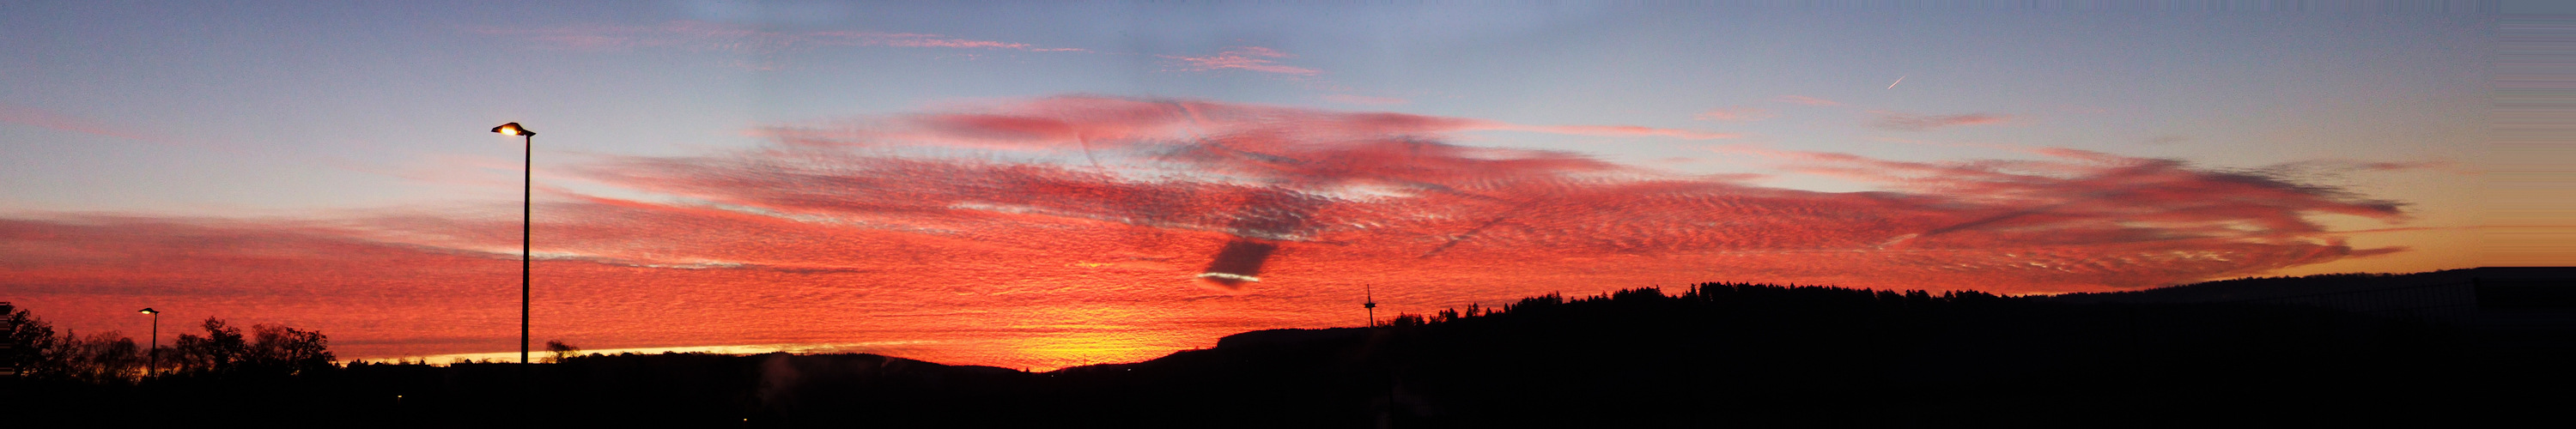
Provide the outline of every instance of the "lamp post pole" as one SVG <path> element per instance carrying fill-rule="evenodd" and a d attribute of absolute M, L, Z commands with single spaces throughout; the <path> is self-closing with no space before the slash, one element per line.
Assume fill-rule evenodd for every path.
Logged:
<path fill-rule="evenodd" d="M 523 177 L 522 291 L 522 332 L 520 358 L 523 367 L 529 363 L 529 356 L 531 300 L 532 219 L 533 157 L 533 132 L 522 133 L 523 139 L 524 164 Z"/>
<path fill-rule="evenodd" d="M 157 319 L 159 312 L 151 308 L 147 308 L 137 311 L 140 313 L 151 315 L 151 333 L 150 348 L 146 349 L 147 359 L 147 378 L 157 372 Z"/>
<path fill-rule="evenodd" d="M 530 292 L 532 212 L 533 166 L 533 146 L 532 141 L 534 133 L 515 122 L 511 122 L 494 128 L 492 132 L 523 137 L 523 149 L 525 165 L 523 187 L 522 274 L 522 323 L 520 361 L 523 370 L 529 362 L 530 322 Z"/>

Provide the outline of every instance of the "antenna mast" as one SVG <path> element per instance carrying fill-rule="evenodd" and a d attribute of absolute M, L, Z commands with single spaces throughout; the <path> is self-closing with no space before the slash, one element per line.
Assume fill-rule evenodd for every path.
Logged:
<path fill-rule="evenodd" d="M 1374 316 L 1374 309 L 1377 305 L 1373 299 L 1373 285 L 1364 286 L 1364 291 L 1366 299 L 1363 307 L 1367 309 L 1369 318 L 1369 326 L 1373 327 L 1377 326 Z"/>

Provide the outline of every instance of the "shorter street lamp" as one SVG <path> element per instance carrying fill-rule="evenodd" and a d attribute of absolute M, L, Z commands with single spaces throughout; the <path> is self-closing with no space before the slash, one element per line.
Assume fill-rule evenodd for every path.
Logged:
<path fill-rule="evenodd" d="M 151 348 L 146 349 L 147 359 L 147 378 L 157 371 L 157 319 L 159 312 L 151 308 L 146 308 L 138 311 L 138 313 L 151 315 L 152 320 L 151 339 Z"/>

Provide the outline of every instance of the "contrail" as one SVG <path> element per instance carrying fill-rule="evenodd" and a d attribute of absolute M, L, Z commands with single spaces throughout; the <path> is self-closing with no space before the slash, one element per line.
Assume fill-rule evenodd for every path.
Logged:
<path fill-rule="evenodd" d="M 1888 89 L 1893 89 L 1897 84 L 1902 82 L 1902 81 L 1906 76 L 1900 76 L 1900 78 L 1893 82 L 1888 86 Z"/>

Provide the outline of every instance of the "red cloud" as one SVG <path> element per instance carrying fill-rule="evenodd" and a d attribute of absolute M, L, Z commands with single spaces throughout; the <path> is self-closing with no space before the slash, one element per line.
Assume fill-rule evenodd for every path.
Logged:
<path fill-rule="evenodd" d="M 1878 128 L 1907 131 L 1925 131 L 1955 126 L 1997 124 L 2018 120 L 2012 116 L 1977 113 L 1945 115 L 1920 115 L 1881 111 L 1872 111 L 1879 116 L 1872 125 Z"/>
<path fill-rule="evenodd" d="M 1164 55 L 1162 57 L 1174 60 L 1179 64 L 1178 71 L 1208 71 L 1224 69 L 1236 69 L 1270 73 L 1309 76 L 1320 74 L 1318 70 L 1278 64 L 1273 58 L 1284 58 L 1292 56 L 1269 48 L 1245 46 L 1232 48 L 1210 56 L 1197 57 Z"/>
<path fill-rule="evenodd" d="M 2354 248 L 2306 217 L 2333 212 L 2402 221 L 2401 205 L 2276 176 L 2199 168 L 2181 162 L 2051 148 L 2043 160 L 1892 161 L 1839 153 L 1747 151 L 1795 170 L 1881 183 L 1880 191 L 1840 193 L 1763 187 L 1726 178 L 1672 175 L 1572 153 L 1472 147 L 1447 142 L 1449 132 L 1502 128 L 1494 121 L 1388 113 L 1360 113 L 1188 101 L 1063 97 L 1008 103 L 977 111 L 914 114 L 774 134 L 780 143 L 761 149 L 683 157 L 624 157 L 586 166 L 577 173 L 649 198 L 559 196 L 536 206 L 536 324 L 539 335 L 600 348 L 926 340 L 897 354 L 952 363 L 1047 367 L 1147 358 L 1251 329 L 1356 325 L 1353 300 L 1369 284 L 1391 309 L 1414 311 L 1551 292 L 1718 279 L 2023 293 L 2106 290 L 2237 276 L 2400 250 Z M 89 330 L 128 326 L 138 302 L 171 311 L 321 329 L 351 358 L 509 350 L 515 340 L 516 203 L 477 210 L 321 221 L 168 219 L 83 216 L 0 220 L 0 291 L 66 327 Z M 833 144 L 888 137 L 911 139 L 903 146 Z"/>

